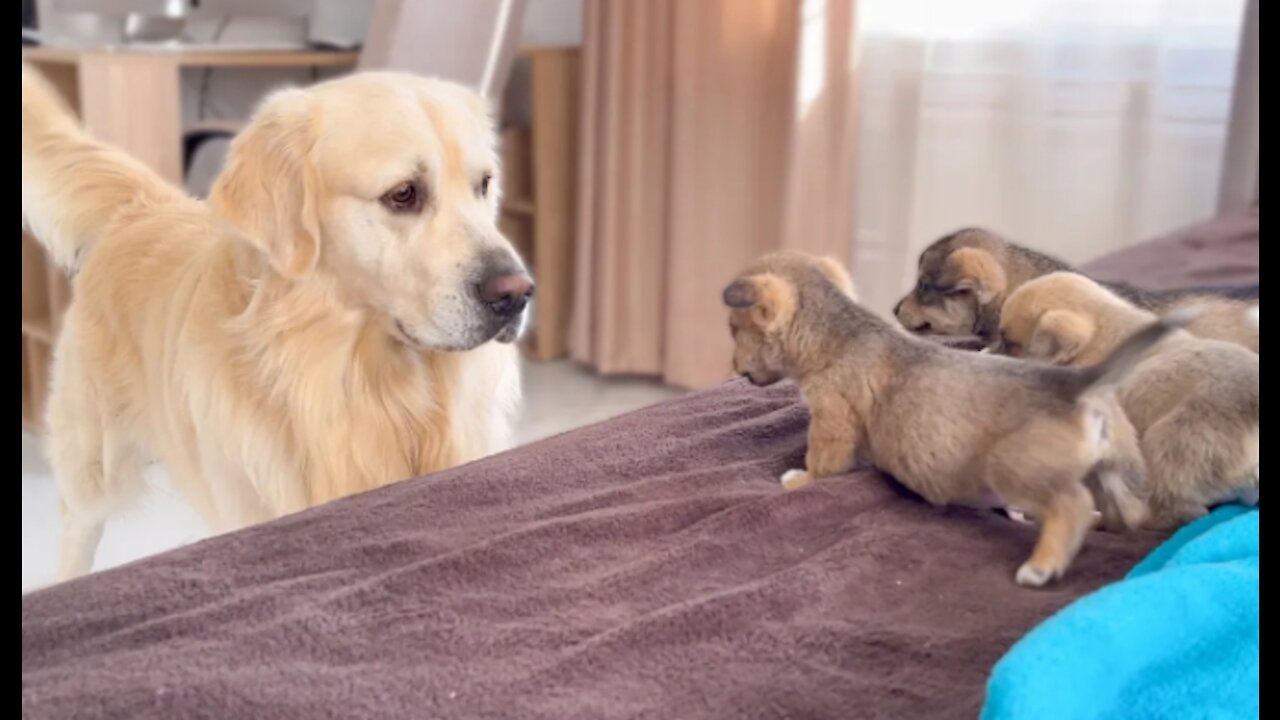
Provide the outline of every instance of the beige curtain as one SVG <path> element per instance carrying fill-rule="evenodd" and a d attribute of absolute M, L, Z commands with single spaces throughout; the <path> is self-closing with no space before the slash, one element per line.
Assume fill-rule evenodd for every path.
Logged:
<path fill-rule="evenodd" d="M 574 310 L 570 338 L 571 356 L 604 372 L 656 375 L 671 383 L 693 388 L 717 383 L 730 375 L 730 342 L 719 294 L 736 272 L 763 252 L 786 247 L 851 257 L 855 126 L 854 0 L 587 0 L 584 9 L 582 130 Z"/>
<path fill-rule="evenodd" d="M 886 314 L 915 281 L 919 253 L 937 237 L 964 226 L 987 226 L 1041 251 L 1077 264 L 1213 215 L 1228 134 L 1239 137 L 1239 181 L 1223 186 L 1245 199 L 1253 195 L 1257 148 L 1257 75 L 1251 92 L 1239 97 L 1246 112 L 1230 113 L 1233 75 L 1245 0 L 1156 0 L 1105 2 L 1094 0 L 1003 0 L 981 4 L 927 0 L 863 0 L 858 4 L 862 143 L 855 235 L 855 279 L 863 304 Z M 1235 116 L 1244 122 L 1237 136 Z"/>
<path fill-rule="evenodd" d="M 1260 37 L 1259 0 L 1248 0 L 1241 29 L 1230 119 L 1226 139 L 1218 202 L 1218 212 L 1226 212 L 1259 204 L 1260 116 Z"/>

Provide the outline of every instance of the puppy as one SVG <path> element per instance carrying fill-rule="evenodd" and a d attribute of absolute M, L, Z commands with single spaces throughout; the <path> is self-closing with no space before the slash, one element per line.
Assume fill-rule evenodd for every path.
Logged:
<path fill-rule="evenodd" d="M 1022 284 L 1047 273 L 1073 270 L 1067 264 L 1055 258 L 1014 244 L 985 229 L 965 229 L 937 240 L 922 252 L 919 261 L 917 285 L 895 306 L 894 314 L 902 325 L 913 332 L 957 336 L 977 335 L 986 344 L 995 338 L 1003 301 Z M 1201 314 L 1186 328 L 1196 336 L 1229 341 L 1258 352 L 1258 329 L 1248 324 L 1240 311 L 1257 301 L 1259 287 L 1235 288 L 1203 288 L 1158 292 L 1147 291 L 1122 283 L 1104 283 L 1110 290 L 1136 306 L 1163 315 L 1183 307 L 1200 306 Z"/>
<path fill-rule="evenodd" d="M 850 470 L 858 454 L 934 504 L 1012 505 L 1043 520 L 1035 550 L 1015 575 L 1019 585 L 1040 586 L 1064 574 L 1094 521 L 1094 500 L 1083 481 L 1100 466 L 1142 472 L 1141 452 L 1112 394 L 1098 391 L 1123 376 L 1131 364 L 1171 330 L 1159 320 L 1140 330 L 1100 363 L 1084 369 L 1064 368 L 957 350 L 909 335 L 856 304 L 847 291 L 848 275 L 836 262 L 789 253 L 767 255 L 732 282 L 723 292 L 735 345 L 734 370 L 760 386 L 788 377 L 797 380 L 811 413 L 805 469 L 790 470 L 780 478 L 788 490 Z M 1128 503 L 1130 525 L 1143 523 L 1140 504 Z"/>
<path fill-rule="evenodd" d="M 1152 348 L 1114 390 L 1138 435 L 1147 466 L 1152 528 L 1172 528 L 1205 514 L 1210 506 L 1229 501 L 1258 502 L 1259 409 L 1259 357 L 1235 344 L 1200 338 L 1179 330 Z M 996 351 L 1066 366 L 1088 366 L 1111 354 L 1129 335 L 1153 322 L 1156 316 L 1131 304 L 1090 279 L 1075 273 L 1055 272 L 1024 284 L 1012 293 L 1003 305 Z M 1256 320 L 1256 306 L 1241 313 Z"/>
<path fill-rule="evenodd" d="M 62 580 L 89 571 L 106 516 L 144 490 L 142 468 L 155 458 L 165 463 L 176 486 L 215 531 L 229 530 L 412 476 L 451 467 L 505 447 L 520 390 L 515 346 L 533 284 L 518 256 L 496 228 L 498 169 L 493 128 L 481 97 L 459 86 L 396 73 L 359 74 L 270 96 L 238 138 L 207 205 L 184 195 L 135 160 L 85 134 L 38 72 L 22 66 L 22 204 L 25 223 L 60 265 L 75 272 L 72 301 L 57 339 L 47 415 L 47 446 L 59 489 L 62 530 L 58 575 Z"/>

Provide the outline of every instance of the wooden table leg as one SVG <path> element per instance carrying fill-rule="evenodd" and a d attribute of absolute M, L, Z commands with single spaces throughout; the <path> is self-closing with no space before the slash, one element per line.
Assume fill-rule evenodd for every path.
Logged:
<path fill-rule="evenodd" d="M 34 63 L 65 98 L 93 136 L 119 147 L 153 168 L 165 179 L 180 187 L 183 183 L 181 108 L 179 68 L 173 57 L 84 52 L 75 63 Z M 22 271 L 23 381 L 22 416 L 24 428 L 42 431 L 51 353 L 64 313 L 71 300 L 71 284 L 62 269 L 48 261 L 41 248 L 24 230 Z"/>
<path fill-rule="evenodd" d="M 572 50 L 556 49 L 533 53 L 531 62 L 532 131 L 535 211 L 534 220 L 533 266 L 537 275 L 537 293 L 535 301 L 535 356 L 541 360 L 555 359 L 567 353 L 567 332 L 572 300 L 577 153 L 577 129 L 578 55 Z"/>
<path fill-rule="evenodd" d="M 179 69 L 176 60 L 163 56 L 125 55 L 109 53 L 84 53 L 78 61 L 79 111 L 86 128 L 96 137 L 119 147 L 157 171 L 162 177 L 180 187 L 183 183 L 181 96 Z"/>

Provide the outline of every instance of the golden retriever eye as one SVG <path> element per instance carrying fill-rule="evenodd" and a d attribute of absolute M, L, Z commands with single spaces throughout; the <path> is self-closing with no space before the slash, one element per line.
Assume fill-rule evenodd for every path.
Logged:
<path fill-rule="evenodd" d="M 485 173 L 483 176 L 478 188 L 478 194 L 483 198 L 488 197 L 492 177 L 491 173 Z"/>
<path fill-rule="evenodd" d="M 383 195 L 380 200 L 385 207 L 396 212 L 414 212 L 422 208 L 422 193 L 414 182 L 405 182 L 398 185 Z"/>

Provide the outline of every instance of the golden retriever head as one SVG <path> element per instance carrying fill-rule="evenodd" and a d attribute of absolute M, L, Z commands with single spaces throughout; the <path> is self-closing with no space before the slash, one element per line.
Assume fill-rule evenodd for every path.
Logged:
<path fill-rule="evenodd" d="M 980 334 L 980 315 L 1007 289 L 1008 279 L 1002 259 L 1004 243 L 992 233 L 976 228 L 957 232 L 935 241 L 920 255 L 917 285 L 894 307 L 894 315 L 905 328 L 914 332 L 953 335 Z"/>
<path fill-rule="evenodd" d="M 801 289 L 805 290 L 809 309 L 815 311 L 824 300 L 834 304 L 856 299 L 853 283 L 845 269 L 833 258 L 815 258 L 791 252 L 769 254 L 725 288 L 722 301 L 730 308 L 729 326 L 735 345 L 733 360 L 734 371 L 758 386 L 771 385 L 791 373 L 797 365 L 797 353 L 819 350 L 818 344 L 807 342 L 805 336 L 814 322 L 794 322 L 800 306 Z"/>
<path fill-rule="evenodd" d="M 465 350 L 493 339 L 509 342 L 517 338 L 533 285 L 518 255 L 496 227 L 500 185 L 493 124 L 484 98 L 459 85 L 400 73 L 373 72 L 351 75 L 303 89 L 286 89 L 269 96 L 233 144 L 228 161 L 210 195 L 214 208 L 244 231 L 263 253 L 276 273 L 290 282 L 324 282 L 341 304 L 373 313 L 391 335 L 417 349 Z"/>

